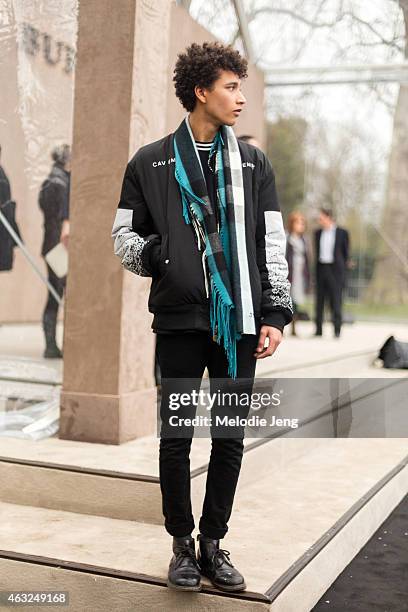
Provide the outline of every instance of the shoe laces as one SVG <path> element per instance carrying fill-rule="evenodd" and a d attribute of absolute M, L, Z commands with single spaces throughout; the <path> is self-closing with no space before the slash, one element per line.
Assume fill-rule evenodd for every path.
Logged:
<path fill-rule="evenodd" d="M 234 567 L 231 561 L 230 560 L 230 551 L 223 549 L 217 549 L 215 553 L 214 554 L 214 562 L 219 568 L 224 562 L 227 563 L 230 567 Z"/>
<path fill-rule="evenodd" d="M 175 568 L 179 566 L 184 559 L 189 558 L 193 561 L 194 565 L 198 568 L 198 563 L 196 557 L 195 550 L 187 546 L 176 546 L 174 550 L 174 554 L 176 555 Z"/>

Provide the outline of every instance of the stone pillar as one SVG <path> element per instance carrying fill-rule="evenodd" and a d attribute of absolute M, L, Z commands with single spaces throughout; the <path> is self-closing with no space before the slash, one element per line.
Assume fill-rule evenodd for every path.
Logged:
<path fill-rule="evenodd" d="M 69 249 L 69 270 L 66 295 L 64 337 L 64 375 L 61 402 L 60 438 L 114 444 L 155 432 L 156 422 L 156 397 L 153 373 L 154 349 L 154 335 L 151 331 L 151 316 L 146 309 L 150 279 L 140 278 L 122 268 L 119 259 L 113 254 L 113 243 L 110 234 L 118 202 L 123 175 L 127 161 L 142 144 L 162 137 L 166 132 L 166 101 L 168 89 L 168 52 L 171 0 L 87 0 L 79 3 L 79 27 L 75 81 L 72 176 L 70 213 L 71 219 L 71 233 Z"/>

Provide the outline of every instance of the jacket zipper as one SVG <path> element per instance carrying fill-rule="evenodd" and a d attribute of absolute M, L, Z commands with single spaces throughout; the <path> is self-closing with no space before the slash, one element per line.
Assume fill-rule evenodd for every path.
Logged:
<path fill-rule="evenodd" d="M 206 263 L 205 259 L 206 257 L 205 248 L 203 251 L 202 257 L 202 261 L 204 277 L 205 285 L 206 295 L 207 299 L 209 296 L 208 281 L 206 271 Z"/>
<path fill-rule="evenodd" d="M 206 264 L 205 260 L 206 256 L 205 249 L 205 238 L 201 227 L 196 225 L 197 223 L 193 215 L 192 219 L 192 223 L 196 234 L 198 248 L 201 253 L 202 251 L 201 259 L 203 271 L 205 288 L 207 299 L 209 296 L 209 292 L 207 275 L 206 270 Z"/>

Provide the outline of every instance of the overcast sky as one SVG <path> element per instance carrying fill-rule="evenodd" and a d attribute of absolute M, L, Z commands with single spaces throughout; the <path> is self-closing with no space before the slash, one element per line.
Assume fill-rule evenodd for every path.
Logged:
<path fill-rule="evenodd" d="M 404 61 L 402 54 L 398 47 L 403 47 L 404 39 L 403 21 L 397 2 L 393 0 L 343 0 L 344 9 L 355 15 L 357 19 L 345 18 L 333 26 L 313 29 L 284 12 L 291 10 L 307 19 L 323 23 L 333 23 L 341 0 L 243 0 L 248 15 L 262 7 L 268 7 L 270 11 L 261 13 L 249 22 L 252 45 L 259 64 L 263 68 L 278 66 L 308 66 L 324 67 L 329 65 L 391 63 Z M 377 93 L 368 85 L 353 85 L 282 87 L 269 88 L 267 93 L 268 117 L 273 120 L 282 115 L 299 115 L 305 118 L 312 127 L 322 122 L 335 139 L 342 130 L 358 130 L 378 161 L 379 171 L 383 173 L 382 187 L 384 191 L 388 157 L 392 138 L 393 112 L 398 92 L 398 84 L 376 84 Z M 237 22 L 232 4 L 229 0 L 192 0 L 190 11 L 193 17 L 224 42 L 232 42 L 237 31 Z M 395 39 L 392 45 L 379 44 L 379 35 L 388 40 Z M 354 155 L 361 157 L 365 153 L 357 148 Z M 238 48 L 243 48 L 238 40 Z M 369 22 L 365 27 L 363 21 Z"/>
<path fill-rule="evenodd" d="M 350 19 L 343 20 L 333 27 L 311 30 L 308 26 L 286 14 L 276 13 L 274 9 L 291 9 L 308 19 L 326 23 L 334 21 L 339 0 L 296 0 L 245 0 L 245 6 L 248 13 L 262 7 L 269 7 L 272 12 L 259 14 L 249 24 L 252 43 L 260 65 L 264 68 L 268 66 L 314 66 L 343 65 L 349 63 L 385 63 L 402 61 L 402 56 L 396 47 L 376 43 L 380 39 L 359 21 L 364 20 L 386 39 L 391 39 L 396 32 L 402 37 L 398 42 L 402 46 L 403 24 L 397 2 L 393 0 L 344 0 L 344 7 L 358 17 L 354 24 Z M 348 124 L 355 122 L 367 128 L 367 133 L 378 142 L 378 146 L 387 151 L 392 133 L 392 112 L 367 85 L 339 85 L 335 86 L 320 86 L 273 88 L 268 99 L 269 117 L 274 118 L 279 114 L 299 114 L 310 120 L 320 118 L 326 121 Z M 232 41 L 237 29 L 237 23 L 232 5 L 228 0 L 192 0 L 190 12 L 194 18 L 207 27 L 218 37 L 226 42 Z M 398 85 L 378 84 L 377 88 L 380 95 L 390 107 L 395 104 Z"/>

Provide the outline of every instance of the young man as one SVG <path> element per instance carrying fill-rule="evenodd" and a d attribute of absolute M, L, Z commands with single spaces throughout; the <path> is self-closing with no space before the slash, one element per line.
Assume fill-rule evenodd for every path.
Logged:
<path fill-rule="evenodd" d="M 346 273 L 349 262 L 349 235 L 346 229 L 336 226 L 331 209 L 321 208 L 319 214 L 319 221 L 320 229 L 316 230 L 315 235 L 316 286 L 316 336 L 322 336 L 322 327 L 325 298 L 329 300 L 334 328 L 334 337 L 340 338 L 342 320 L 342 297 L 346 279 Z"/>
<path fill-rule="evenodd" d="M 172 432 L 169 422 L 169 393 L 165 379 L 178 379 L 187 387 L 192 379 L 198 387 L 207 366 L 210 380 L 225 379 L 234 385 L 241 377 L 253 382 L 257 359 L 272 355 L 282 338 L 283 327 L 291 320 L 292 312 L 285 255 L 285 235 L 275 190 L 274 173 L 265 155 L 256 147 L 237 141 L 232 130 L 246 101 L 241 91 L 241 80 L 247 76 L 247 63 L 234 48 L 215 43 L 193 44 L 178 56 L 174 74 L 176 94 L 188 114 L 175 132 L 140 149 L 127 164 L 118 208 L 113 226 L 114 250 L 125 268 L 139 275 L 152 277 L 148 308 L 154 315 L 152 327 L 157 334 L 157 350 L 162 379 L 160 450 L 160 479 L 166 530 L 173 538 L 173 556 L 169 565 L 168 586 L 185 590 L 200 590 L 200 572 L 222 590 L 235 591 L 246 589 L 244 578 L 230 561 L 229 552 L 220 548 L 218 541 L 226 535 L 242 459 L 244 430 L 238 427 L 236 436 L 213 437 L 200 528 L 198 558 L 191 534 L 195 526 L 191 508 L 189 454 L 194 428 L 187 428 L 182 437 Z M 189 405 L 184 411 L 191 416 L 195 409 Z M 236 407 L 242 417 L 249 410 Z"/>

